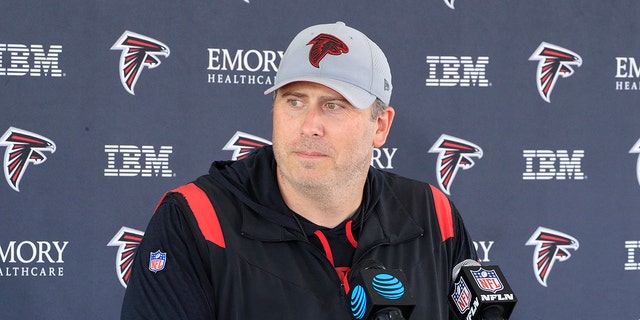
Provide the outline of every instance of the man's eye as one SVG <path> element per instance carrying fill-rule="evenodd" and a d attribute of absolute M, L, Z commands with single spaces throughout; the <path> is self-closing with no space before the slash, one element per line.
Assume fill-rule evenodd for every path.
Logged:
<path fill-rule="evenodd" d="M 289 99 L 289 104 L 294 107 L 298 107 L 302 105 L 302 101 L 298 100 L 291 99 L 290 101 Z"/>
<path fill-rule="evenodd" d="M 327 109 L 328 109 L 332 111 L 337 111 L 343 108 L 342 107 L 342 106 L 336 103 L 327 103 Z"/>

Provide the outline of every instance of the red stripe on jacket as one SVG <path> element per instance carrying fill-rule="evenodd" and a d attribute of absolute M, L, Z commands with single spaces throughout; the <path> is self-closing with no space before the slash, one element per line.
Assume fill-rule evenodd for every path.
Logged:
<path fill-rule="evenodd" d="M 450 203 L 447 197 L 438 189 L 432 185 L 430 185 L 431 191 L 432 189 L 433 198 L 442 238 L 442 242 L 450 238 L 454 237 L 454 230 L 452 214 L 452 208 Z"/>
<path fill-rule="evenodd" d="M 185 199 L 187 203 L 194 215 L 201 231 L 206 240 L 210 241 L 224 249 L 226 246 L 222 230 L 215 210 L 210 200 L 204 191 L 193 183 L 190 183 L 170 191 L 173 192 L 180 193 Z M 157 209 L 164 198 L 162 199 L 156 208 Z"/>

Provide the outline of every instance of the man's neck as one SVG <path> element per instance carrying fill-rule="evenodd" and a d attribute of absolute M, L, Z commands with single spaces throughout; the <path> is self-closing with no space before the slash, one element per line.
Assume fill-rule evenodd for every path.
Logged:
<path fill-rule="evenodd" d="M 318 188 L 313 190 L 296 188 L 279 177 L 278 182 L 283 199 L 289 208 L 306 219 L 317 225 L 325 227 L 332 228 L 338 225 L 353 215 L 362 203 L 364 181 L 354 186 L 344 186 L 329 188 Z"/>

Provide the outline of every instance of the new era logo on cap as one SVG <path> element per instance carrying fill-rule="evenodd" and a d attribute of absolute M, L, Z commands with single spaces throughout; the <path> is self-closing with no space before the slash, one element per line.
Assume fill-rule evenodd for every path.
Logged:
<path fill-rule="evenodd" d="M 325 24 L 312 26 L 302 31 L 293 39 L 280 62 L 274 85 L 264 92 L 268 94 L 289 83 L 300 81 L 306 81 L 315 82 L 326 86 L 336 91 L 345 97 L 351 104 L 360 109 L 367 109 L 377 98 L 388 104 L 390 100 L 392 89 L 390 69 L 386 57 L 380 48 L 364 34 L 357 30 L 347 26 L 342 21 L 332 24 Z"/>

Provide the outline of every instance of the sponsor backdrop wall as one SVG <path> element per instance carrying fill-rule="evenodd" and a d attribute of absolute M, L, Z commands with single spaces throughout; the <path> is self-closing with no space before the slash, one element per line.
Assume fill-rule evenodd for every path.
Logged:
<path fill-rule="evenodd" d="M 0 190 L 0 319 L 117 319 L 128 276 L 128 263 L 162 194 L 207 172 L 210 161 L 240 158 L 248 145 L 270 143 L 270 97 L 261 93 L 272 84 L 283 50 L 298 31 L 312 24 L 342 21 L 365 32 L 386 51 L 392 69 L 394 90 L 391 102 L 398 112 L 389 140 L 375 152 L 373 166 L 433 184 L 449 195 L 463 215 L 483 263 L 500 265 L 519 299 L 512 319 L 638 319 L 640 272 L 640 129 L 640 43 L 638 39 L 640 2 L 632 0 L 608 1 L 508 1 L 504 0 L 342 1 L 264 1 L 260 0 L 192 1 L 66 1 L 62 2 L 4 1 L 0 4 L 0 152 L 3 156 Z"/>

